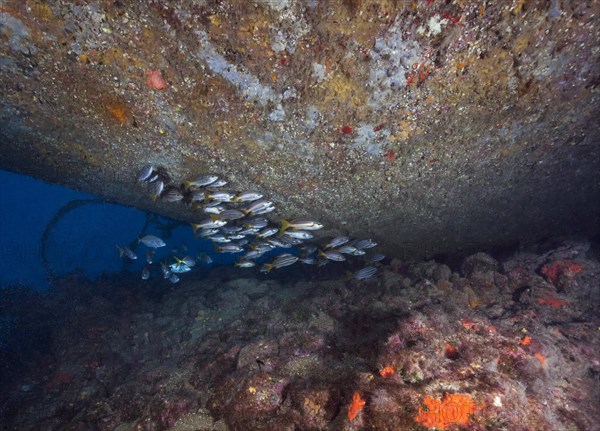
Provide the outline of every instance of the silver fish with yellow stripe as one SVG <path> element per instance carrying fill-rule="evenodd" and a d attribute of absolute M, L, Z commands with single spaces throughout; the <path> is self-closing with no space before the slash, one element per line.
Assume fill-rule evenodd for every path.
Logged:
<path fill-rule="evenodd" d="M 218 176 L 213 174 L 202 174 L 191 180 L 183 182 L 186 189 L 195 188 L 205 187 L 212 184 L 218 180 Z"/>
<path fill-rule="evenodd" d="M 281 224 L 280 231 L 282 233 L 288 229 L 301 230 L 318 230 L 324 227 L 324 225 L 318 221 L 310 218 L 298 218 L 291 221 L 281 220 Z"/>

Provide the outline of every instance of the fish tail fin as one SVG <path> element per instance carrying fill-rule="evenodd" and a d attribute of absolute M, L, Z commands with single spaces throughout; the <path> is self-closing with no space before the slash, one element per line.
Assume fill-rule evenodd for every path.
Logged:
<path fill-rule="evenodd" d="M 194 233 L 195 235 L 197 231 L 200 227 L 199 224 L 191 223 L 192 228 L 193 228 Z"/>
<path fill-rule="evenodd" d="M 124 252 L 124 251 L 120 246 L 115 244 L 115 246 L 119 251 L 119 257 L 122 257 Z"/>
<path fill-rule="evenodd" d="M 185 189 L 189 189 L 189 188 L 191 184 L 191 182 L 189 181 L 185 181 L 183 182 L 183 186 Z"/>
<path fill-rule="evenodd" d="M 279 233 L 281 235 L 290 227 L 290 223 L 287 221 L 282 219 L 281 221 L 281 225 Z"/>
<path fill-rule="evenodd" d="M 266 263 L 262 266 L 266 269 L 267 273 L 270 272 L 274 265 L 272 264 L 271 264 Z"/>
<path fill-rule="evenodd" d="M 325 254 L 322 250 L 318 250 L 318 256 L 323 257 L 325 256 Z"/>
<path fill-rule="evenodd" d="M 214 222 L 219 219 L 219 215 L 217 214 L 211 214 L 209 215 L 212 221 Z"/>

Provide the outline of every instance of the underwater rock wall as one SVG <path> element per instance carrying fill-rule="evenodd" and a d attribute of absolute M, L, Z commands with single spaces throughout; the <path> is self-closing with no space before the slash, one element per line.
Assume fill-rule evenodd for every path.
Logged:
<path fill-rule="evenodd" d="M 506 2 L 456 1 L 257 1 L 46 1 L 6 1 L 0 9 L 0 166 L 186 221 L 199 219 L 186 206 L 152 201 L 135 184 L 134 175 L 145 162 L 165 168 L 175 184 L 201 172 L 214 172 L 227 178 L 236 190 L 257 189 L 276 202 L 280 217 L 314 216 L 334 231 L 373 237 L 390 253 L 429 255 L 572 232 L 597 231 L 600 221 L 600 157 L 598 108 L 599 2 L 521 1 Z"/>
<path fill-rule="evenodd" d="M 0 376 L 5 384 L 0 391 L 0 420 L 4 430 L 208 431 L 341 430 L 595 431 L 599 430 L 600 321 L 598 244 L 563 239 L 519 250 L 501 259 L 480 252 L 468 257 L 454 268 L 435 261 L 393 261 L 381 265 L 378 275 L 364 281 L 332 276 L 327 267 L 314 274 L 293 267 L 283 268 L 279 280 L 225 267 L 208 275 L 192 275 L 174 286 L 157 280 L 146 282 L 121 275 L 90 282 L 75 275 L 61 279 L 54 290 L 36 295 L 10 288 L 0 292 L 0 314 L 11 319 L 0 323 L 0 342 L 5 331 L 8 343 L 25 333 L 27 342 L 12 350 L 0 345 Z M 16 329 L 2 329 L 12 321 Z"/>

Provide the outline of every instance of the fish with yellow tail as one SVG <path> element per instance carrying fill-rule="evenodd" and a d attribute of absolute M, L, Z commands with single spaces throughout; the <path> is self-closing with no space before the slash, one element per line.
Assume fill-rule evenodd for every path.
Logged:
<path fill-rule="evenodd" d="M 298 261 L 298 257 L 287 253 L 279 256 L 270 264 L 264 264 L 260 271 L 266 272 L 270 272 L 273 268 L 277 269 L 294 264 Z"/>
<path fill-rule="evenodd" d="M 262 198 L 263 194 L 260 193 L 255 191 L 249 191 L 245 192 L 241 192 L 235 195 L 235 196 L 232 200 L 232 202 L 250 202 L 258 200 Z"/>
<path fill-rule="evenodd" d="M 345 261 L 346 259 L 342 254 L 336 251 L 332 250 L 324 250 L 326 251 L 319 250 L 318 255 L 319 256 L 329 260 L 336 261 Z"/>
<path fill-rule="evenodd" d="M 227 209 L 217 214 L 211 214 L 210 217 L 213 221 L 221 220 L 230 221 L 239 219 L 245 217 L 245 214 L 241 211 L 234 209 Z"/>
<path fill-rule="evenodd" d="M 300 230 L 318 230 L 324 227 L 324 225 L 318 221 L 310 218 L 299 218 L 291 221 L 281 220 L 280 234 L 283 234 L 287 229 Z"/>
<path fill-rule="evenodd" d="M 137 255 L 128 247 L 123 247 L 123 248 L 118 245 L 115 245 L 119 251 L 119 256 L 121 257 L 125 256 L 131 260 L 135 260 L 137 259 Z"/>
<path fill-rule="evenodd" d="M 191 225 L 193 229 L 194 233 L 195 236 L 198 230 L 209 229 L 216 229 L 224 226 L 228 223 L 227 222 L 226 220 L 213 220 L 210 218 L 208 218 L 198 223 L 192 223 Z"/>
<path fill-rule="evenodd" d="M 205 187 L 212 184 L 218 180 L 218 176 L 213 174 L 201 174 L 195 178 L 184 182 L 184 188 L 189 189 L 196 188 Z"/>
<path fill-rule="evenodd" d="M 191 271 L 191 267 L 186 262 L 186 258 L 182 259 L 180 259 L 175 256 L 173 256 L 175 263 L 169 265 L 170 271 L 173 273 L 178 273 L 178 274 L 187 272 Z"/>

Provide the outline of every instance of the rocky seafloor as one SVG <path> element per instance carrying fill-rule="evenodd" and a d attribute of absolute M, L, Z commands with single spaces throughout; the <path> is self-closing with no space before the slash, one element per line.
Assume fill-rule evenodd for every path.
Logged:
<path fill-rule="evenodd" d="M 0 413 L 1 430 L 175 430 L 179 431 L 240 430 L 511 430 L 587 431 L 600 430 L 600 246 L 590 242 L 562 239 L 497 254 L 478 253 L 459 260 L 431 261 L 384 261 L 375 277 L 362 281 L 353 280 L 336 267 L 310 271 L 300 267 L 283 268 L 268 276 L 249 270 L 222 268 L 190 276 L 176 285 L 166 285 L 159 280 L 144 282 L 127 275 L 91 282 L 74 274 L 61 280 L 47 293 L 33 293 L 21 288 L 4 289 L 0 295 L 0 309 L 3 325 Z"/>

